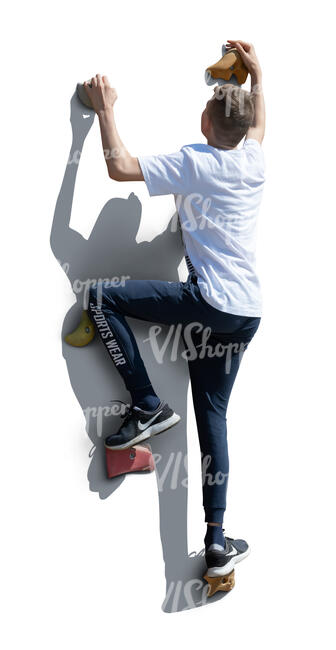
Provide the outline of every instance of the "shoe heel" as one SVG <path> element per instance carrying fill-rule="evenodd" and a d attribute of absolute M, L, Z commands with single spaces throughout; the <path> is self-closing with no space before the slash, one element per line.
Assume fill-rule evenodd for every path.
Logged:
<path fill-rule="evenodd" d="M 151 427 L 151 431 L 150 436 L 152 437 L 157 435 L 166 431 L 177 424 L 181 419 L 181 418 L 178 414 L 174 413 L 173 414 L 164 424 L 160 423 Z"/>

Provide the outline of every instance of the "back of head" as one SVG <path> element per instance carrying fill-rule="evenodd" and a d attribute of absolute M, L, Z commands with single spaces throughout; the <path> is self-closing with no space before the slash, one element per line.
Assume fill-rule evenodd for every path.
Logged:
<path fill-rule="evenodd" d="M 235 147 L 246 134 L 249 127 L 253 125 L 254 117 L 254 101 L 251 93 L 242 89 L 241 87 L 230 84 L 215 87 L 214 95 L 208 103 L 207 110 L 212 126 L 216 138 L 229 146 Z"/>

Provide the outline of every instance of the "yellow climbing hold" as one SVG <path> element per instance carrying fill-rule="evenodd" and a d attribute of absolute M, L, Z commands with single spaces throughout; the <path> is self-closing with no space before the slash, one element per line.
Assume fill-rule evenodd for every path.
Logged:
<path fill-rule="evenodd" d="M 88 315 L 87 311 L 83 310 L 81 320 L 77 328 L 71 333 L 65 336 L 65 341 L 69 344 L 76 347 L 83 347 L 87 345 L 91 342 L 95 335 L 95 331 L 94 326 Z"/>

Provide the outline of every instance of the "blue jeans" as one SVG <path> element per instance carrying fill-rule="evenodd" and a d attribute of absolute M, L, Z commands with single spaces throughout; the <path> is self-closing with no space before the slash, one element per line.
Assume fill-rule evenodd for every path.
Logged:
<path fill-rule="evenodd" d="M 181 325 L 183 339 L 189 370 L 195 414 L 202 460 L 203 504 L 205 512 L 205 521 L 222 524 L 225 507 L 229 467 L 226 415 L 229 399 L 242 357 L 260 324 L 260 317 L 246 317 L 223 312 L 209 305 L 200 293 L 195 273 L 191 272 L 186 282 L 173 282 L 144 280 L 126 280 L 124 287 L 112 287 L 103 282 L 90 290 L 89 311 L 106 348 L 129 391 L 152 386 L 134 336 L 125 318 L 129 317 L 166 325 Z"/>

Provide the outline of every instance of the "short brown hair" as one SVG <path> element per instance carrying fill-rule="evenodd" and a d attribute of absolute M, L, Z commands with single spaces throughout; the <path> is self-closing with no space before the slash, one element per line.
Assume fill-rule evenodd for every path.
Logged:
<path fill-rule="evenodd" d="M 231 145 L 236 146 L 246 134 L 249 127 L 253 125 L 254 117 L 254 102 L 253 97 L 250 92 L 244 90 L 240 87 L 232 84 L 226 84 L 216 87 L 214 94 L 207 106 L 207 111 L 215 134 L 218 139 L 223 139 Z"/>

